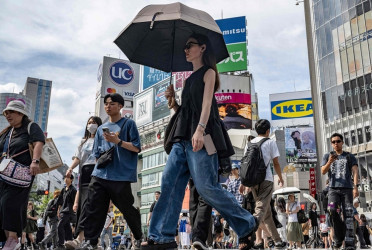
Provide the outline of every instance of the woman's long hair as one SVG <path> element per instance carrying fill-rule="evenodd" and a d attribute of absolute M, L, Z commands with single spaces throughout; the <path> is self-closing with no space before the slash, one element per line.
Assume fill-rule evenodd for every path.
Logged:
<path fill-rule="evenodd" d="M 363 214 L 362 215 L 361 213 L 360 218 L 365 224 L 367 221 L 366 216 Z"/>
<path fill-rule="evenodd" d="M 189 37 L 195 39 L 198 41 L 199 45 L 206 45 L 206 48 L 203 54 L 202 60 L 203 60 L 204 65 L 208 66 L 214 70 L 215 72 L 215 80 L 214 93 L 218 90 L 220 86 L 220 82 L 219 75 L 217 70 L 216 61 L 215 55 L 212 48 L 211 44 L 207 36 L 200 34 L 193 34 Z"/>
<path fill-rule="evenodd" d="M 91 116 L 87 121 L 84 134 L 83 140 L 85 140 L 80 144 L 82 145 L 91 137 L 91 133 L 87 130 L 88 123 L 91 118 L 95 123 L 96 123 L 98 127 L 102 125 L 102 121 L 100 117 L 95 116 Z"/>
<path fill-rule="evenodd" d="M 283 197 L 279 197 L 277 201 L 277 206 L 282 213 L 286 212 L 286 203 Z"/>
<path fill-rule="evenodd" d="M 27 127 L 27 125 L 32 121 L 27 117 L 29 116 L 24 115 L 22 118 L 22 127 Z M 12 127 L 13 126 L 8 125 L 10 126 L 8 126 L 0 132 L 0 136 L 4 134 L 4 133 L 8 133 Z"/>

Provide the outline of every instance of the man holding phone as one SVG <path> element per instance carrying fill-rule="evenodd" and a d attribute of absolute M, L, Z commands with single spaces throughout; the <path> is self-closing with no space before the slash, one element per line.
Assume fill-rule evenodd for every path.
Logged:
<path fill-rule="evenodd" d="M 133 206 L 134 200 L 131 188 L 131 183 L 137 181 L 137 164 L 138 154 L 141 149 L 139 134 L 135 123 L 132 119 L 121 118 L 120 109 L 124 106 L 124 99 L 120 94 L 114 93 L 104 96 L 104 108 L 109 117 L 109 121 L 99 127 L 96 132 L 92 154 L 98 159 L 102 153 L 114 146 L 113 160 L 103 167 L 99 168 L 97 163 L 92 173 L 92 178 L 89 187 L 88 199 L 86 207 L 87 218 L 84 222 L 84 232 L 86 240 L 79 249 L 97 249 L 98 239 L 104 226 L 108 209 L 111 201 L 122 212 L 136 240 L 134 244 L 137 250 L 140 246 L 140 241 L 142 237 L 140 212 Z"/>
<path fill-rule="evenodd" d="M 335 248 L 340 248 L 344 239 L 346 249 L 355 249 L 354 243 L 353 222 L 353 198 L 359 196 L 358 187 L 358 168 L 357 161 L 354 155 L 348 152 L 343 151 L 343 135 L 334 132 L 331 137 L 331 142 L 333 151 L 324 155 L 321 167 L 321 171 L 323 175 L 328 174 L 329 180 L 328 203 L 329 214 L 330 212 L 331 234 L 333 235 L 334 245 Z M 342 207 L 343 216 L 344 220 L 342 222 L 340 215 L 337 210 L 341 208 Z"/>

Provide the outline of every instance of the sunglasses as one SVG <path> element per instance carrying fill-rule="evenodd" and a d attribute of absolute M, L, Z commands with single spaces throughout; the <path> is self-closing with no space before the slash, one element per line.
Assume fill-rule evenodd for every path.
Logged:
<path fill-rule="evenodd" d="M 184 50 L 189 50 L 192 46 L 192 45 L 196 44 L 197 45 L 202 45 L 199 43 L 194 42 L 190 42 L 188 43 L 184 46 Z"/>
<path fill-rule="evenodd" d="M 343 141 L 339 140 L 334 140 L 336 141 L 331 141 L 332 144 L 341 143 Z"/>

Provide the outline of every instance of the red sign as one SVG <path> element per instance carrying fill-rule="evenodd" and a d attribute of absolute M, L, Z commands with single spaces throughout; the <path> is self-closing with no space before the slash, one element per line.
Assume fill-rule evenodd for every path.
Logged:
<path fill-rule="evenodd" d="M 218 104 L 232 103 L 247 104 L 251 104 L 251 96 L 250 94 L 242 93 L 216 93 L 215 96 Z"/>
<path fill-rule="evenodd" d="M 310 168 L 310 178 L 309 182 L 310 188 L 309 186 L 310 192 L 310 196 L 311 194 L 314 198 L 316 194 L 316 184 L 315 180 L 316 182 L 315 172 L 315 168 Z"/>

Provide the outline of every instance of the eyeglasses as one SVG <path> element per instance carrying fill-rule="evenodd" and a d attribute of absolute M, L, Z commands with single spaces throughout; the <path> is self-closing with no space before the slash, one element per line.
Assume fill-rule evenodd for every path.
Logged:
<path fill-rule="evenodd" d="M 341 143 L 343 141 L 339 140 L 334 140 L 336 141 L 331 141 L 332 144 Z"/>
<path fill-rule="evenodd" d="M 190 42 L 188 43 L 184 46 L 184 50 L 189 50 L 192 46 L 193 44 L 200 45 L 200 43 L 194 42 Z"/>

